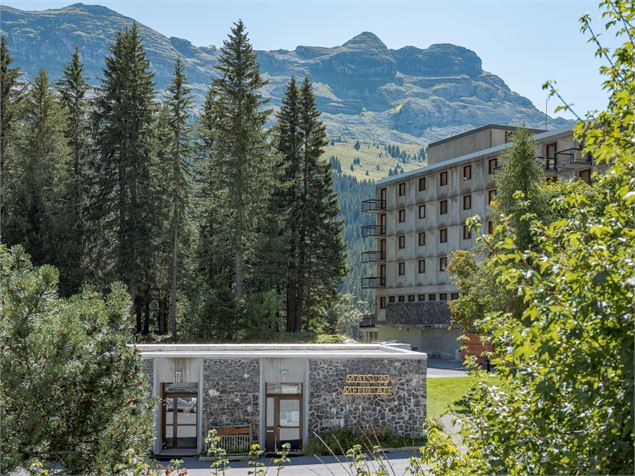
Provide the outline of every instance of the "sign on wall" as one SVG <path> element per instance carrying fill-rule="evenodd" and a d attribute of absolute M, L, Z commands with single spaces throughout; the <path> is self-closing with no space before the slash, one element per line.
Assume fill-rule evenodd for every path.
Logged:
<path fill-rule="evenodd" d="M 343 394 L 346 395 L 383 396 L 392 395 L 393 391 L 392 381 L 390 376 L 385 374 L 352 374 L 350 375 L 346 375 L 345 380 L 346 385 L 343 388 Z"/>

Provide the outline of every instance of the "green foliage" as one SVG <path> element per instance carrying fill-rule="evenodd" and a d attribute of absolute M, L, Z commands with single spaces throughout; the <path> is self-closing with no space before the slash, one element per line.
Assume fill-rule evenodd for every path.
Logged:
<path fill-rule="evenodd" d="M 635 469 L 633 416 L 635 293 L 635 192 L 635 124 L 632 107 L 635 96 L 635 54 L 633 47 L 635 9 L 631 2 L 602 1 L 607 31 L 616 30 L 626 43 L 612 52 L 601 47 L 596 52 L 610 64 L 601 68 L 609 96 L 608 109 L 578 125 L 574 131 L 579 142 L 607 172 L 594 178 L 594 195 L 579 187 L 571 187 L 550 203 L 557 219 L 550 223 L 542 223 L 526 202 L 519 205 L 518 213 L 525 215 L 532 247 L 524 250 L 517 243 L 528 237 L 519 232 L 513 216 L 501 219 L 497 234 L 483 239 L 492 256 L 486 265 L 501 286 L 523 298 L 524 310 L 519 317 L 510 312 L 488 313 L 477 325 L 490 336 L 495 350 L 491 358 L 499 378 L 494 381 L 477 371 L 477 385 L 467 400 L 467 413 L 463 418 L 463 454 L 447 439 L 431 440 L 429 464 L 446 474 L 633 474 Z M 590 18 L 582 17 L 582 29 L 590 32 Z M 591 32 L 591 40 L 599 44 L 598 37 Z"/>
<path fill-rule="evenodd" d="M 361 430 L 340 429 L 327 432 L 321 435 L 316 435 L 309 439 L 304 449 L 304 453 L 310 455 L 322 455 L 337 454 L 341 455 L 345 454 L 354 447 L 359 446 L 358 450 L 353 451 L 358 454 L 363 449 L 364 452 L 374 454 L 377 448 L 399 448 L 417 446 L 425 444 L 425 440 L 418 438 L 411 438 L 393 434 L 379 429 Z"/>
<path fill-rule="evenodd" d="M 15 247 L 9 253 L 3 245 L 0 249 L 0 300 L 3 304 L 0 325 L 1 379 L 0 386 L 2 449 L 1 473 L 8 474 L 18 467 L 27 467 L 33 462 L 41 462 L 45 468 L 58 467 L 68 474 L 107 473 L 129 469 L 122 466 L 122 456 L 128 449 L 142 453 L 150 446 L 152 418 L 150 396 L 140 357 L 130 344 L 129 327 L 129 298 L 122 285 L 114 284 L 105 298 L 90 290 L 68 299 L 62 299 L 57 296 L 58 273 L 52 266 L 33 267 L 21 247 Z"/>

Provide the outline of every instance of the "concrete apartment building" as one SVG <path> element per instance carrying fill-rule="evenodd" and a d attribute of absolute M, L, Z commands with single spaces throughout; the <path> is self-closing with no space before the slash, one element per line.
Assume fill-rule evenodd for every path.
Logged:
<path fill-rule="evenodd" d="M 459 359 L 459 345 L 456 340 L 462 331 L 449 329 L 450 314 L 447 301 L 458 297 L 458 290 L 449 279 L 447 271 L 448 256 L 453 250 L 473 248 L 476 244 L 476 238 L 465 225 L 466 219 L 479 214 L 483 224 L 482 233 L 490 232 L 489 205 L 496 195 L 494 176 L 506 148 L 510 146 L 515 127 L 499 125 L 488 125 L 430 144 L 428 148 L 428 165 L 398 176 L 391 176 L 376 183 L 376 197 L 362 202 L 363 211 L 376 214 L 376 224 L 362 227 L 363 236 L 374 238 L 374 249 L 363 252 L 362 261 L 376 263 L 376 273 L 362 279 L 362 287 L 376 289 L 376 315 L 373 323 L 362 329 L 362 341 L 395 341 L 409 343 L 413 349 L 426 352 L 430 358 Z M 582 155 L 570 127 L 550 131 L 532 130 L 536 143 L 536 156 L 544 165 L 547 179 L 556 180 L 581 178 L 589 183 L 593 166 L 591 159 Z"/>

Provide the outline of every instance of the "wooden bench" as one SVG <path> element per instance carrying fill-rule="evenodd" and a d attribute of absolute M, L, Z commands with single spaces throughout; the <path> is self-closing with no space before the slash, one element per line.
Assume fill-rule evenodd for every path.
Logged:
<path fill-rule="evenodd" d="M 247 426 L 228 426 L 217 428 L 217 434 L 220 438 L 220 446 L 228 453 L 248 453 L 253 441 L 251 427 Z"/>

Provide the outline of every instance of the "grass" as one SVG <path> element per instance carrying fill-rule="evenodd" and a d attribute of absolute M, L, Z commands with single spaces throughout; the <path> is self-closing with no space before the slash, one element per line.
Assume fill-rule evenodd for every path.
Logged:
<path fill-rule="evenodd" d="M 437 417 L 442 415 L 452 408 L 457 409 L 460 405 L 460 401 L 467 392 L 471 389 L 475 382 L 475 378 L 470 376 L 464 377 L 434 378 L 427 379 L 427 417 Z"/>

